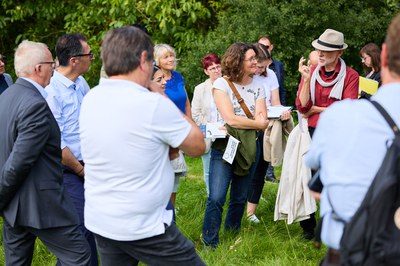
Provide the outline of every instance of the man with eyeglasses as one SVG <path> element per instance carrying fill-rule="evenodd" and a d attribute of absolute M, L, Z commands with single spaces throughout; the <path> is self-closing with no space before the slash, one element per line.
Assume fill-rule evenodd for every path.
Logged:
<path fill-rule="evenodd" d="M 16 82 L 0 96 L 0 158 L 0 212 L 3 219 L 3 244 L 5 256 L 5 265 L 31 265 L 36 238 L 40 239 L 44 244 L 59 260 L 62 265 L 88 265 L 90 258 L 89 246 L 78 226 L 78 218 L 72 202 L 65 189 L 63 182 L 61 161 L 60 134 L 57 124 L 45 100 L 46 94 L 44 87 L 48 85 L 54 68 L 54 63 L 51 52 L 45 44 L 27 41 L 23 41 L 16 50 L 14 63 L 16 74 L 19 77 Z"/>
<path fill-rule="evenodd" d="M 308 120 L 308 127 L 311 138 L 312 138 L 321 113 L 327 108 L 335 102 L 345 99 L 358 99 L 359 76 L 357 72 L 348 66 L 341 57 L 348 46 L 344 41 L 344 34 L 332 29 L 327 29 L 319 38 L 313 41 L 312 45 L 316 50 L 318 54 L 318 66 L 304 65 L 306 59 L 302 57 L 299 62 L 299 71 L 302 77 L 300 82 L 296 99 L 296 105 L 298 109 Z M 314 236 L 314 230 L 316 223 L 314 213 L 311 213 L 310 218 L 299 222 L 303 230 L 303 238 L 311 240 Z"/>
<path fill-rule="evenodd" d="M 13 84 L 13 82 L 12 78 L 9 74 L 5 73 L 5 58 L 4 56 L 0 54 L 0 94 L 2 94 L 7 88 Z"/>
<path fill-rule="evenodd" d="M 81 75 L 86 73 L 89 69 L 94 56 L 87 42 L 87 38 L 82 34 L 65 34 L 58 39 L 55 49 L 59 65 L 51 78 L 50 83 L 46 88 L 47 95 L 46 99 L 51 110 L 60 128 L 61 136 L 62 161 L 64 182 L 67 190 L 74 204 L 80 220 L 80 228 L 88 241 L 91 249 L 92 257 L 91 265 L 98 265 L 96 245 L 93 234 L 84 227 L 84 176 L 85 174 L 83 161 L 81 153 L 79 133 L 79 116 L 82 99 L 90 90 L 89 86 L 85 80 Z"/>

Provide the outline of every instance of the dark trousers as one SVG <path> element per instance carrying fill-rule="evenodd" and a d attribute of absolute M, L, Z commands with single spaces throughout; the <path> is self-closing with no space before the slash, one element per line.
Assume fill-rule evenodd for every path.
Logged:
<path fill-rule="evenodd" d="M 77 225 L 42 229 L 38 229 L 29 227 L 17 226 L 11 227 L 6 220 L 3 220 L 3 238 L 6 266 L 31 265 L 33 257 L 34 247 L 36 238 L 39 238 L 43 243 L 57 258 L 62 265 L 77 266 L 85 266 L 90 265 L 90 248 L 85 238 L 84 238 Z"/>
<path fill-rule="evenodd" d="M 248 197 L 248 202 L 258 204 L 262 193 L 265 182 L 265 177 L 266 171 L 270 163 L 264 160 L 263 151 L 263 142 L 264 132 L 259 130 L 257 141 L 257 149 L 255 166 L 253 166 L 254 171 L 251 174 L 251 181 L 249 186 Z"/>
<path fill-rule="evenodd" d="M 329 248 L 327 251 L 326 255 L 322 261 L 320 262 L 320 266 L 339 266 L 341 265 L 340 260 L 340 252 L 337 250 L 336 250 Z"/>
<path fill-rule="evenodd" d="M 302 227 L 303 231 L 310 232 L 314 232 L 314 230 L 317 224 L 316 222 L 315 213 L 311 213 L 313 214 L 310 214 L 310 218 L 302 221 L 300 221 L 300 226 Z M 311 127 L 308 127 L 309 132 L 310 134 L 311 139 L 314 133 L 315 129 L 316 128 Z M 312 171 L 312 175 L 316 174 L 315 173 L 315 171 Z"/>
<path fill-rule="evenodd" d="M 98 264 L 97 251 L 95 239 L 93 233 L 86 229 L 84 225 L 84 206 L 85 202 L 84 195 L 84 178 L 80 177 L 73 173 L 65 167 L 63 173 L 64 180 L 64 184 L 66 189 L 77 211 L 79 218 L 79 227 L 84 236 L 87 240 L 89 244 L 91 252 L 91 256 L 92 260 L 90 265 L 95 266 L 99 265 Z"/>
<path fill-rule="evenodd" d="M 105 238 L 96 234 L 96 238 L 102 266 L 112 266 L 116 265 L 121 266 L 125 266 L 138 265 L 139 260 L 140 261 L 148 265 L 182 266 L 187 265 L 189 266 L 206 265 L 196 253 L 193 243 L 186 238 L 177 228 L 173 222 L 171 226 L 167 227 L 164 234 L 140 240 L 132 241 L 118 241 Z"/>

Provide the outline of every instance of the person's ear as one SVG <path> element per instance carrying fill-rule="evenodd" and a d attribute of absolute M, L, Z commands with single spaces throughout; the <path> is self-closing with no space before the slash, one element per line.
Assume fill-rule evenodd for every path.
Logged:
<path fill-rule="evenodd" d="M 37 64 L 35 67 L 35 71 L 38 73 L 40 73 L 42 66 L 41 64 Z"/>
<path fill-rule="evenodd" d="M 145 68 L 148 60 L 147 59 L 148 55 L 147 51 L 143 51 L 141 54 L 140 59 L 140 66 L 142 69 Z"/>
<path fill-rule="evenodd" d="M 381 64 L 381 68 L 389 66 L 388 65 L 388 55 L 387 46 L 384 42 L 382 45 L 381 56 L 380 54 Z"/>

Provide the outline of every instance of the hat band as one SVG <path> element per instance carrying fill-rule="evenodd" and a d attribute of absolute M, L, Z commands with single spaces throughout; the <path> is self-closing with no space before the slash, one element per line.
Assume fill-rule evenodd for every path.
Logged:
<path fill-rule="evenodd" d="M 331 48 L 336 48 L 340 49 L 343 48 L 343 45 L 337 45 L 331 44 L 321 41 L 318 39 L 317 42 L 318 44 Z"/>

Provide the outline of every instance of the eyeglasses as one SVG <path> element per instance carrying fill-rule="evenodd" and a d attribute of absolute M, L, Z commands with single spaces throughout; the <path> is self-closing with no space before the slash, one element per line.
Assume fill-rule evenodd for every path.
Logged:
<path fill-rule="evenodd" d="M 76 57 L 89 56 L 91 60 L 93 57 L 94 59 L 94 53 L 92 52 L 90 52 L 86 54 L 80 54 L 74 55 L 71 57 Z"/>
<path fill-rule="evenodd" d="M 56 64 L 57 63 L 53 61 L 49 61 L 47 62 L 40 62 L 37 64 L 51 64 L 52 68 L 54 69 Z"/>
<path fill-rule="evenodd" d="M 5 59 L 7 59 L 5 57 L 0 55 L 0 61 L 4 63 L 5 63 Z"/>
<path fill-rule="evenodd" d="M 221 66 L 219 65 L 217 66 L 216 66 L 206 69 L 209 71 L 211 71 L 216 72 L 221 70 Z"/>
<path fill-rule="evenodd" d="M 248 59 L 244 59 L 244 61 L 251 61 L 249 62 L 257 61 L 257 60 L 256 56 L 253 56 Z"/>

